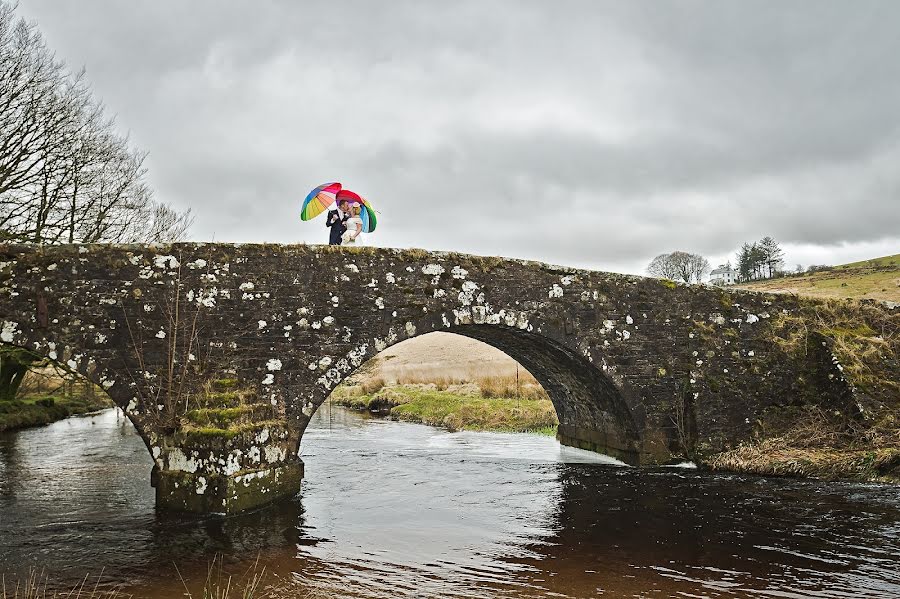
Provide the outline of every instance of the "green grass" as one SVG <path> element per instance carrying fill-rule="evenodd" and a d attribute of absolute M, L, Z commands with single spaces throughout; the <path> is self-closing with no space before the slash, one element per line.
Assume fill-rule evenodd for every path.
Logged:
<path fill-rule="evenodd" d="M 215 379 L 204 386 L 204 390 L 192 399 L 195 408 L 185 412 L 179 420 L 178 433 L 185 443 L 207 446 L 210 442 L 227 441 L 239 436 L 258 433 L 264 428 L 276 429 L 283 426 L 283 422 L 276 419 L 272 406 L 268 403 L 258 401 L 256 391 L 250 387 L 242 386 L 238 380 L 233 378 Z"/>
<path fill-rule="evenodd" d="M 229 440 L 240 435 L 257 433 L 265 428 L 269 428 L 275 430 L 285 425 L 282 420 L 262 420 L 261 421 L 247 422 L 231 425 L 226 428 L 216 426 L 182 427 L 180 434 L 189 443 L 197 443 L 202 444 L 211 439 L 220 439 Z"/>
<path fill-rule="evenodd" d="M 201 427 L 206 426 L 221 428 L 229 428 L 236 423 L 245 422 L 260 414 L 264 416 L 271 412 L 271 407 L 267 404 L 250 404 L 233 407 L 219 408 L 204 408 L 192 410 L 185 414 L 185 418 L 192 423 Z"/>
<path fill-rule="evenodd" d="M 874 268 L 895 267 L 900 268 L 900 254 L 895 254 L 895 255 L 872 259 L 837 266 L 834 268 L 843 270 L 861 268 Z"/>
<path fill-rule="evenodd" d="M 331 397 L 334 402 L 354 409 L 380 411 L 388 414 L 392 419 L 442 427 L 452 430 L 472 430 L 506 432 L 534 432 L 552 435 L 556 433 L 557 419 L 552 403 L 547 399 L 539 399 L 504 397 L 485 397 L 473 394 L 463 394 L 451 389 L 439 390 L 422 385 L 399 385 L 386 387 L 373 394 L 340 392 Z"/>
<path fill-rule="evenodd" d="M 0 402 L 0 431 L 11 430 L 49 424 L 66 418 L 73 415 L 88 413 L 115 406 L 110 399 L 102 395 L 98 395 L 92 398 L 86 396 L 71 398 L 58 397 L 43 395 L 33 395 L 7 402 Z"/>

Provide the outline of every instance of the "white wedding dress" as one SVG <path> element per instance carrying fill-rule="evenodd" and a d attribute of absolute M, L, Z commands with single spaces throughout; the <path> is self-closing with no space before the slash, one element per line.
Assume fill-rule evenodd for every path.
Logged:
<path fill-rule="evenodd" d="M 353 216 L 346 221 L 345 225 L 347 230 L 342 237 L 342 245 L 361 245 L 361 240 L 358 235 L 354 238 L 358 225 L 361 233 L 362 219 L 358 216 Z"/>

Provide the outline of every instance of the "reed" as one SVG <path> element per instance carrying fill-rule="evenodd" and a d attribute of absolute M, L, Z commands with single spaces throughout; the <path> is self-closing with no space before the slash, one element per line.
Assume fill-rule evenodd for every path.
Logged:
<path fill-rule="evenodd" d="M 79 584 L 66 591 L 52 591 L 50 578 L 45 572 L 32 569 L 25 578 L 7 582 L 6 575 L 0 575 L 0 587 L 2 587 L 2 599 L 125 599 L 132 596 L 124 594 L 117 590 L 105 590 L 100 588 L 102 573 L 92 584 L 90 576 L 86 575 Z"/>
<path fill-rule="evenodd" d="M 186 581 L 175 563 L 174 568 L 184 589 L 180 595 L 189 599 L 272 599 L 278 597 L 314 597 L 312 592 L 296 594 L 293 590 L 283 585 L 269 584 L 269 573 L 266 567 L 260 563 L 258 558 L 239 576 L 234 576 L 225 570 L 222 555 L 216 555 L 208 565 L 206 577 L 202 582 L 202 586 Z M 117 589 L 101 589 L 103 573 L 95 578 L 88 574 L 77 584 L 70 589 L 61 591 L 54 590 L 57 586 L 45 572 L 32 569 L 25 577 L 9 581 L 5 575 L 0 575 L 0 599 L 128 599 L 134 596 Z"/>
<path fill-rule="evenodd" d="M 267 576 L 266 567 L 260 565 L 258 557 L 250 567 L 239 577 L 235 577 L 224 570 L 223 558 L 218 554 L 208 566 L 206 578 L 200 596 L 204 599 L 263 599 L 272 596 L 264 585 Z M 194 596 L 176 564 L 175 568 L 184 589 L 184 596 L 190 599 L 194 599 Z"/>

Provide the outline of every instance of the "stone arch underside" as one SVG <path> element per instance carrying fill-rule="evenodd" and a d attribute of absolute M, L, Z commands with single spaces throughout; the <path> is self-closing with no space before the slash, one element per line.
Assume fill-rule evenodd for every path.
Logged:
<path fill-rule="evenodd" d="M 612 456 L 633 465 L 641 464 L 641 445 L 638 424 L 621 390 L 599 367 L 577 352 L 549 336 L 505 325 L 461 325 L 437 328 L 428 325 L 427 319 L 415 329 L 422 332 L 399 339 L 388 347 L 429 333 L 440 332 L 456 334 L 482 342 L 503 352 L 516 361 L 532 374 L 548 394 L 560 422 L 558 439 L 565 444 L 582 447 Z M 318 393 L 309 416 L 325 402 L 332 389 L 340 383 L 334 381 L 334 385 Z M 340 374 L 342 382 L 371 359 L 378 355 L 380 351 L 370 355 L 357 366 Z"/>
<path fill-rule="evenodd" d="M 473 325 L 456 328 L 453 332 L 484 342 L 499 349 L 520 363 L 535 377 L 548 394 L 555 408 L 560 422 L 559 437 L 562 442 L 577 445 L 579 440 L 591 443 L 593 449 L 633 464 L 640 464 L 640 444 L 639 433 L 635 419 L 620 390 L 598 367 L 571 349 L 549 338 L 530 332 L 502 327 Z"/>

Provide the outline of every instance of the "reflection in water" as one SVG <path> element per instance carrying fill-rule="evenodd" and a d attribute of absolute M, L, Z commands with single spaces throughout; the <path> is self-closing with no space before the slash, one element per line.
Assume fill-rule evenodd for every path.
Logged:
<path fill-rule="evenodd" d="M 301 497 L 266 510 L 230 519 L 192 519 L 155 513 L 149 480 L 150 460 L 143 443 L 115 410 L 0 437 L 0 572 L 20 573 L 35 565 L 68 583 L 102 567 L 108 584 L 122 583 L 141 597 L 171 597 L 180 592 L 173 564 L 190 580 L 202 580 L 212 556 L 222 553 L 228 570 L 239 573 L 257 558 L 294 593 L 314 590 L 336 597 L 515 597 L 668 596 L 672 595 L 805 597 L 900 596 L 900 488 L 885 486 L 718 476 L 679 469 L 638 470 L 612 466 L 600 456 L 559 446 L 554 440 L 542 436 L 444 432 L 424 426 L 369 419 L 337 408 L 321 411 L 303 439 L 307 475 Z"/>

